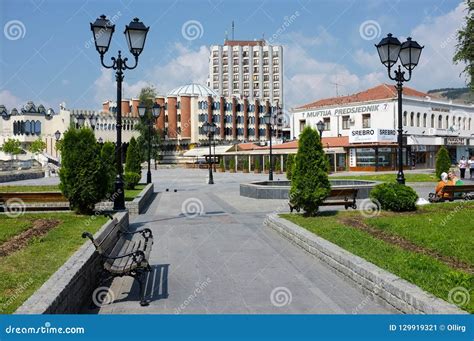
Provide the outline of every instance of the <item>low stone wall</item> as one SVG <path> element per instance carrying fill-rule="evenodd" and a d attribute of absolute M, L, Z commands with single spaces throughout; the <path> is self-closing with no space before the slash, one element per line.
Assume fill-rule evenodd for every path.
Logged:
<path fill-rule="evenodd" d="M 0 183 L 8 182 L 25 180 L 32 179 L 42 178 L 46 175 L 45 174 L 43 170 L 26 170 L 24 171 L 0 172 Z"/>
<path fill-rule="evenodd" d="M 258 182 L 244 183 L 240 184 L 240 195 L 243 196 L 258 199 L 288 199 L 291 186 L 290 181 L 256 181 Z M 358 188 L 357 199 L 365 199 L 369 198 L 369 194 L 373 187 L 380 183 L 379 182 L 358 180 L 346 180 L 330 179 L 331 187 L 334 188 Z"/>
<path fill-rule="evenodd" d="M 79 313 L 85 305 L 92 301 L 92 294 L 99 282 L 100 258 L 89 239 L 84 239 L 84 244 L 21 306 L 17 309 L 16 314 L 70 314 Z M 123 225 L 124 229 L 128 228 L 129 222 L 129 217 L 127 212 L 121 212 L 114 215 L 118 222 Z M 109 220 L 95 235 L 94 238 L 107 233 L 113 226 L 113 221 Z M 76 236 L 82 239 L 81 235 Z M 88 230 L 85 226 L 83 230 Z"/>
<path fill-rule="evenodd" d="M 411 314 L 466 314 L 468 313 L 424 291 L 416 285 L 410 283 L 391 273 L 386 271 L 367 261 L 312 233 L 301 227 L 282 218 L 275 214 L 270 214 L 264 223 L 292 242 L 319 259 L 334 270 L 359 286 L 362 290 L 370 295 L 375 299 L 401 312 Z"/>
<path fill-rule="evenodd" d="M 125 201 L 125 208 L 129 211 L 130 216 L 134 216 L 138 215 L 143 212 L 149 203 L 153 195 L 154 191 L 154 187 L 153 183 L 146 185 L 146 186 L 133 201 Z M 106 202 L 101 202 L 95 205 L 95 211 L 113 211 L 113 202 L 108 201 Z"/>

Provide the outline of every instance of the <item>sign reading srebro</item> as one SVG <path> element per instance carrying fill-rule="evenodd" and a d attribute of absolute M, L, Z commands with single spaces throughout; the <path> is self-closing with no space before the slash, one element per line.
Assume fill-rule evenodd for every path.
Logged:
<path fill-rule="evenodd" d="M 397 141 L 397 134 L 396 130 L 392 129 L 369 128 L 367 129 L 358 129 L 350 130 L 349 137 L 349 143 L 373 143 L 382 142 L 389 143 Z"/>

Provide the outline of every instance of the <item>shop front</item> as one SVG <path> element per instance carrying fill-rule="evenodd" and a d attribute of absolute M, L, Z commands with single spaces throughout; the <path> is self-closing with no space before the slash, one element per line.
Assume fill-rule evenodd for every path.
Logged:
<path fill-rule="evenodd" d="M 375 171 L 394 170 L 397 166 L 397 155 L 398 147 L 396 143 L 397 139 L 397 134 L 395 129 L 375 129 L 354 129 L 350 131 L 349 138 L 350 147 L 349 148 L 349 170 L 354 171 Z M 406 149 L 404 149 L 404 165 L 406 162 Z"/>

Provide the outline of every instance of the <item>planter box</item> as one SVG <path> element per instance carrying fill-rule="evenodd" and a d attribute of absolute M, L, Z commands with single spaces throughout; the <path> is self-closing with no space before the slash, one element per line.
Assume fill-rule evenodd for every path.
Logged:
<path fill-rule="evenodd" d="M 128 211 L 131 216 L 135 216 L 140 214 L 148 204 L 154 192 L 154 186 L 152 182 L 146 186 L 133 201 L 125 201 L 125 207 Z M 113 202 L 109 201 L 104 201 L 95 205 L 95 211 L 113 211 Z"/>

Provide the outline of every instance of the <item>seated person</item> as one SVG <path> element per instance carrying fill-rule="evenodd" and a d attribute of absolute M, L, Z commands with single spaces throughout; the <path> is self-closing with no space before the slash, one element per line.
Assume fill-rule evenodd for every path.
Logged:
<path fill-rule="evenodd" d="M 435 189 L 435 192 L 438 197 L 440 197 L 449 198 L 449 194 L 443 193 L 442 194 L 442 190 L 447 184 L 448 186 L 448 174 L 445 172 L 443 172 L 440 177 L 441 177 L 441 179 L 438 183 Z"/>
<path fill-rule="evenodd" d="M 455 172 L 451 171 L 448 174 L 448 185 L 456 185 L 454 186 L 464 185 L 464 182 L 456 176 Z M 461 193 L 455 193 L 454 196 L 456 198 L 460 198 L 464 195 Z"/>

